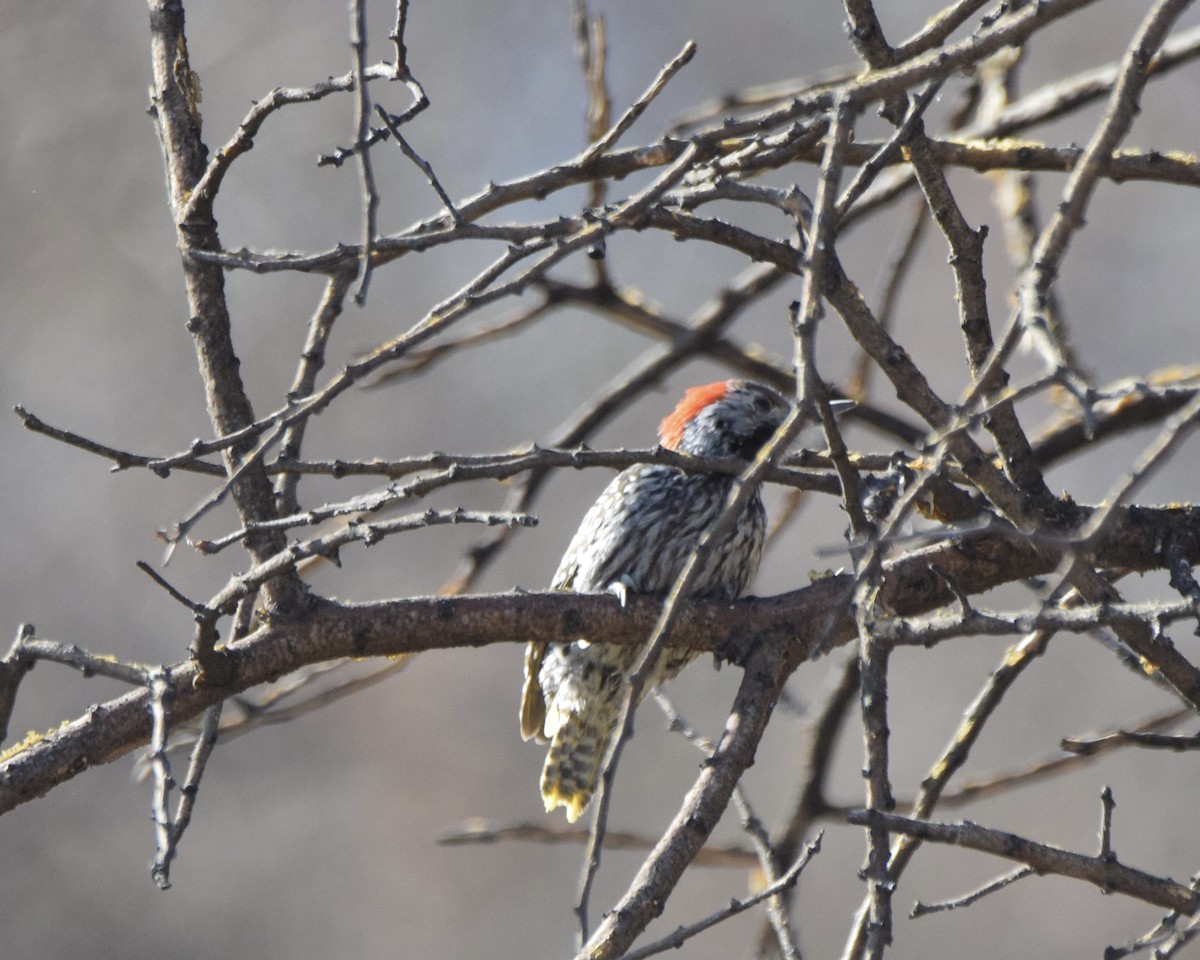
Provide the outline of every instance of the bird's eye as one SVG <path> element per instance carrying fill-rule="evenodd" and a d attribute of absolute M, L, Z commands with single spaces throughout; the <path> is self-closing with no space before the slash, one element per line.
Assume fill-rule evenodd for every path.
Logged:
<path fill-rule="evenodd" d="M 768 412 L 772 406 L 771 402 L 767 397 L 760 394 L 756 396 L 753 401 L 756 410 L 762 413 Z"/>

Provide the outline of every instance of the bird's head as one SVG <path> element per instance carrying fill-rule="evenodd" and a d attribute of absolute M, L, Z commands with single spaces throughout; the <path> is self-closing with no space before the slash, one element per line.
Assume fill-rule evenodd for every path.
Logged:
<path fill-rule="evenodd" d="M 659 429 L 660 442 L 666 448 L 701 457 L 739 457 L 751 460 L 789 414 L 790 402 L 774 390 L 752 381 L 728 380 L 690 388 L 676 407 L 662 422 Z"/>

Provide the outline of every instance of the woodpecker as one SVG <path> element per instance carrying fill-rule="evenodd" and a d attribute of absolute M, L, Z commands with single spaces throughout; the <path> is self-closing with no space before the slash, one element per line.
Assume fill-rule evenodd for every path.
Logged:
<path fill-rule="evenodd" d="M 701 537 L 719 516 L 735 478 L 728 475 L 687 473 L 673 466 L 639 465 L 624 470 L 608 486 L 585 515 L 559 565 L 551 588 L 579 592 L 664 595 L 670 590 Z M 551 742 L 539 783 L 547 812 L 563 806 L 569 822 L 576 822 L 593 796 L 602 757 L 615 731 L 626 677 L 641 653 L 637 646 L 594 643 L 582 637 L 568 643 L 530 643 L 526 651 L 523 696 L 520 715 L 522 738 Z M 663 447 L 702 458 L 753 458 L 789 414 L 790 403 L 776 391 L 751 381 L 729 380 L 691 388 L 658 428 Z M 766 513 L 758 491 L 748 499 L 730 532 L 713 545 L 692 589 L 691 596 L 732 600 L 746 593 L 758 569 L 765 539 Z M 686 648 L 667 647 L 644 689 L 658 686 L 675 676 L 696 654 Z"/>

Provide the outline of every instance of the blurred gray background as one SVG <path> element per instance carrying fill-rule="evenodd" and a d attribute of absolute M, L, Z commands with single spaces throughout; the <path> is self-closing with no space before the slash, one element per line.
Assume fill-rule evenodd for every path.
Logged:
<path fill-rule="evenodd" d="M 579 849 L 526 846 L 438 848 L 434 836 L 468 817 L 538 821 L 541 750 L 518 739 L 519 648 L 499 647 L 422 656 L 395 679 L 319 713 L 217 747 L 167 894 L 151 883 L 150 787 L 131 780 L 131 759 L 89 772 L 0 820 L 0 954 L 7 958 L 323 958 L 564 956 L 570 949 Z M 23 404 L 48 421 L 130 450 L 166 454 L 208 435 L 155 131 L 145 112 L 150 72 L 144 3 L 0 1 L 0 283 L 3 293 L 0 405 Z M 0 418 L 1 631 L 30 620 L 41 635 L 144 661 L 181 659 L 190 636 L 188 615 L 133 566 L 162 556 L 154 531 L 180 518 L 208 489 L 197 477 L 108 472 L 107 463 L 25 432 L 11 414 Z M 455 198 L 570 157 L 584 144 L 584 96 L 567 2 L 412 1 L 408 35 L 410 61 L 434 105 L 405 131 Z M 569 312 L 388 389 L 354 392 L 311 426 L 308 455 L 349 457 L 510 449 L 547 435 L 647 346 L 641 338 L 588 314 Z M 1082 360 L 1100 382 L 1200 360 L 1195 333 L 1200 196 L 1184 188 L 1102 184 L 1058 287 Z M 624 143 L 652 140 L 682 110 L 706 98 L 851 62 L 839 4 L 605 2 L 615 109 L 624 108 L 690 37 L 700 50 Z M 1134 865 L 1181 879 L 1200 869 L 1195 757 L 1124 753 L 1075 775 L 975 805 L 970 818 L 1085 852 L 1094 849 L 1101 786 L 1115 787 L 1117 852 Z M 353 101 L 344 95 L 274 115 L 226 183 L 216 209 L 225 246 L 319 250 L 361 236 L 357 169 L 316 168 L 316 155 L 353 139 Z M 203 81 L 205 137 L 211 149 L 226 141 L 253 100 L 279 85 L 304 86 L 350 69 L 346 4 L 297 0 L 251 4 L 213 1 L 188 5 L 191 63 Z M 1153 925 L 1156 911 L 1063 879 L 1034 879 L 963 911 L 897 924 L 895 956 L 1093 956 Z M 968 777 L 1056 750 L 1059 737 L 1109 726 L 1170 704 L 1087 639 L 1064 636 L 1010 696 L 969 763 Z M 894 657 L 893 771 L 897 794 L 909 797 L 1006 645 L 974 639 Z M 279 406 L 322 283 L 318 277 L 229 275 L 228 286 L 243 371 L 260 414 Z M 497 253 L 460 244 L 377 272 L 366 309 L 348 309 L 331 342 L 330 369 L 406 328 Z M 317 589 L 355 600 L 433 592 L 451 573 L 478 530 L 442 528 L 344 552 L 345 568 L 316 576 Z M 732 253 L 626 233 L 607 245 L 613 274 L 682 318 L 745 265 Z M 698 754 L 668 734 L 649 703 L 623 763 L 611 825 L 656 833 L 695 774 Z M 931 234 L 899 309 L 897 334 L 950 398 L 962 392 L 964 372 L 944 242 Z M 833 824 L 801 884 L 796 919 L 809 957 L 838 952 L 864 888 L 854 875 L 864 852 L 860 832 Z M 578 519 L 608 476 L 590 472 L 557 476 L 535 508 L 541 519 L 486 575 L 480 590 L 546 585 Z M 1022 75 L 1022 89 L 1119 57 L 1147 3 L 1111 0 L 1039 35 Z M 809 570 L 838 566 L 842 518 L 832 502 L 818 502 L 766 558 L 755 592 L 777 593 L 806 583 Z M 1151 84 L 1129 144 L 1193 152 L 1200 143 L 1200 66 Z M 12 731 L 45 730 L 121 690 L 45 664 L 23 686 Z M 778 715 L 746 782 L 768 825 L 786 812 L 803 748 L 803 718 Z M 1002 862 L 955 849 L 926 849 L 904 879 L 896 908 L 958 894 L 1007 869 Z M 376 151 L 384 233 L 438 210 L 422 176 L 392 148 Z M 1134 435 L 1052 471 L 1051 483 L 1083 501 L 1100 497 L 1148 438 Z M 746 892 L 744 871 L 692 869 L 655 932 L 661 934 Z M 700 663 L 672 688 L 680 708 L 710 735 L 718 732 L 739 676 Z M 593 441 L 642 447 L 682 386 L 720 372 L 695 363 Z M 1011 279 L 985 180 L 960 171 L 951 176 L 972 221 L 992 223 L 990 292 L 1002 318 Z M 734 331 L 775 356 L 790 355 L 785 305 L 800 293 L 795 281 L 761 304 Z M 244 561 L 231 553 L 207 560 L 181 550 L 165 573 L 188 595 L 208 596 Z M 899 217 L 839 242 L 852 277 L 869 292 Z M 735 920 L 683 950 L 687 957 L 743 956 L 761 921 L 757 912 Z M 1194 445 L 1155 479 L 1144 500 L 1196 499 Z M 833 799 L 859 799 L 861 749 L 852 723 L 839 755 Z M 902 0 L 881 5 L 893 42 L 917 30 L 941 5 Z M 608 853 L 593 904 L 599 913 L 624 886 L 641 857 Z M 817 706 L 839 656 L 804 667 L 789 688 L 801 708 Z M 430 506 L 498 507 L 505 490 L 485 484 L 442 491 Z M 1055 143 L 1084 142 L 1102 107 L 1031 134 Z M 821 372 L 844 378 L 855 358 L 830 322 Z M 389 57 L 390 4 L 371 3 L 372 59 Z M 581 190 L 514 212 L 531 218 L 579 207 Z M 301 488 L 308 506 L 367 487 L 347 482 Z M 396 113 L 409 103 L 403 88 L 375 85 L 372 93 Z M 1149 576 L 1127 588 L 1132 597 L 1162 595 L 1163 579 Z M 1047 175 L 1039 188 L 1049 209 L 1064 179 Z M 863 431 L 855 443 L 887 452 L 893 444 Z M 230 529 L 226 512 L 205 524 L 206 536 Z M 1195 658 L 1197 641 L 1181 628 L 1175 640 Z M 814 169 L 788 171 L 811 193 Z M 741 839 L 732 816 L 717 836 Z"/>

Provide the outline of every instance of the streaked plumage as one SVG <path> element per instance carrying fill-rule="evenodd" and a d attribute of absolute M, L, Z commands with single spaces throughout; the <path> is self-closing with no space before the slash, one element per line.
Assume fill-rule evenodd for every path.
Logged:
<path fill-rule="evenodd" d="M 565 553 L 551 586 L 556 589 L 590 592 L 625 589 L 632 593 L 663 594 L 669 591 L 703 532 L 718 517 L 733 482 L 732 476 L 688 474 L 674 467 L 644 465 L 630 468 L 618 475 L 590 508 Z M 621 702 L 624 677 L 638 661 L 639 647 L 593 644 L 582 638 L 570 644 L 530 644 L 526 654 L 521 721 L 522 737 L 551 741 L 540 784 L 547 811 L 564 806 L 568 820 L 575 822 L 590 801 L 598 774 L 598 766 L 614 729 Z M 786 416 L 790 404 L 772 389 L 746 381 L 724 381 L 691 389 L 659 427 L 663 446 L 701 457 L 753 457 Z M 762 500 L 756 493 L 747 503 L 731 533 L 714 547 L 693 591 L 694 596 L 736 598 L 749 588 L 761 559 L 766 521 Z M 647 688 L 672 678 L 695 655 L 683 648 L 667 648 Z"/>

